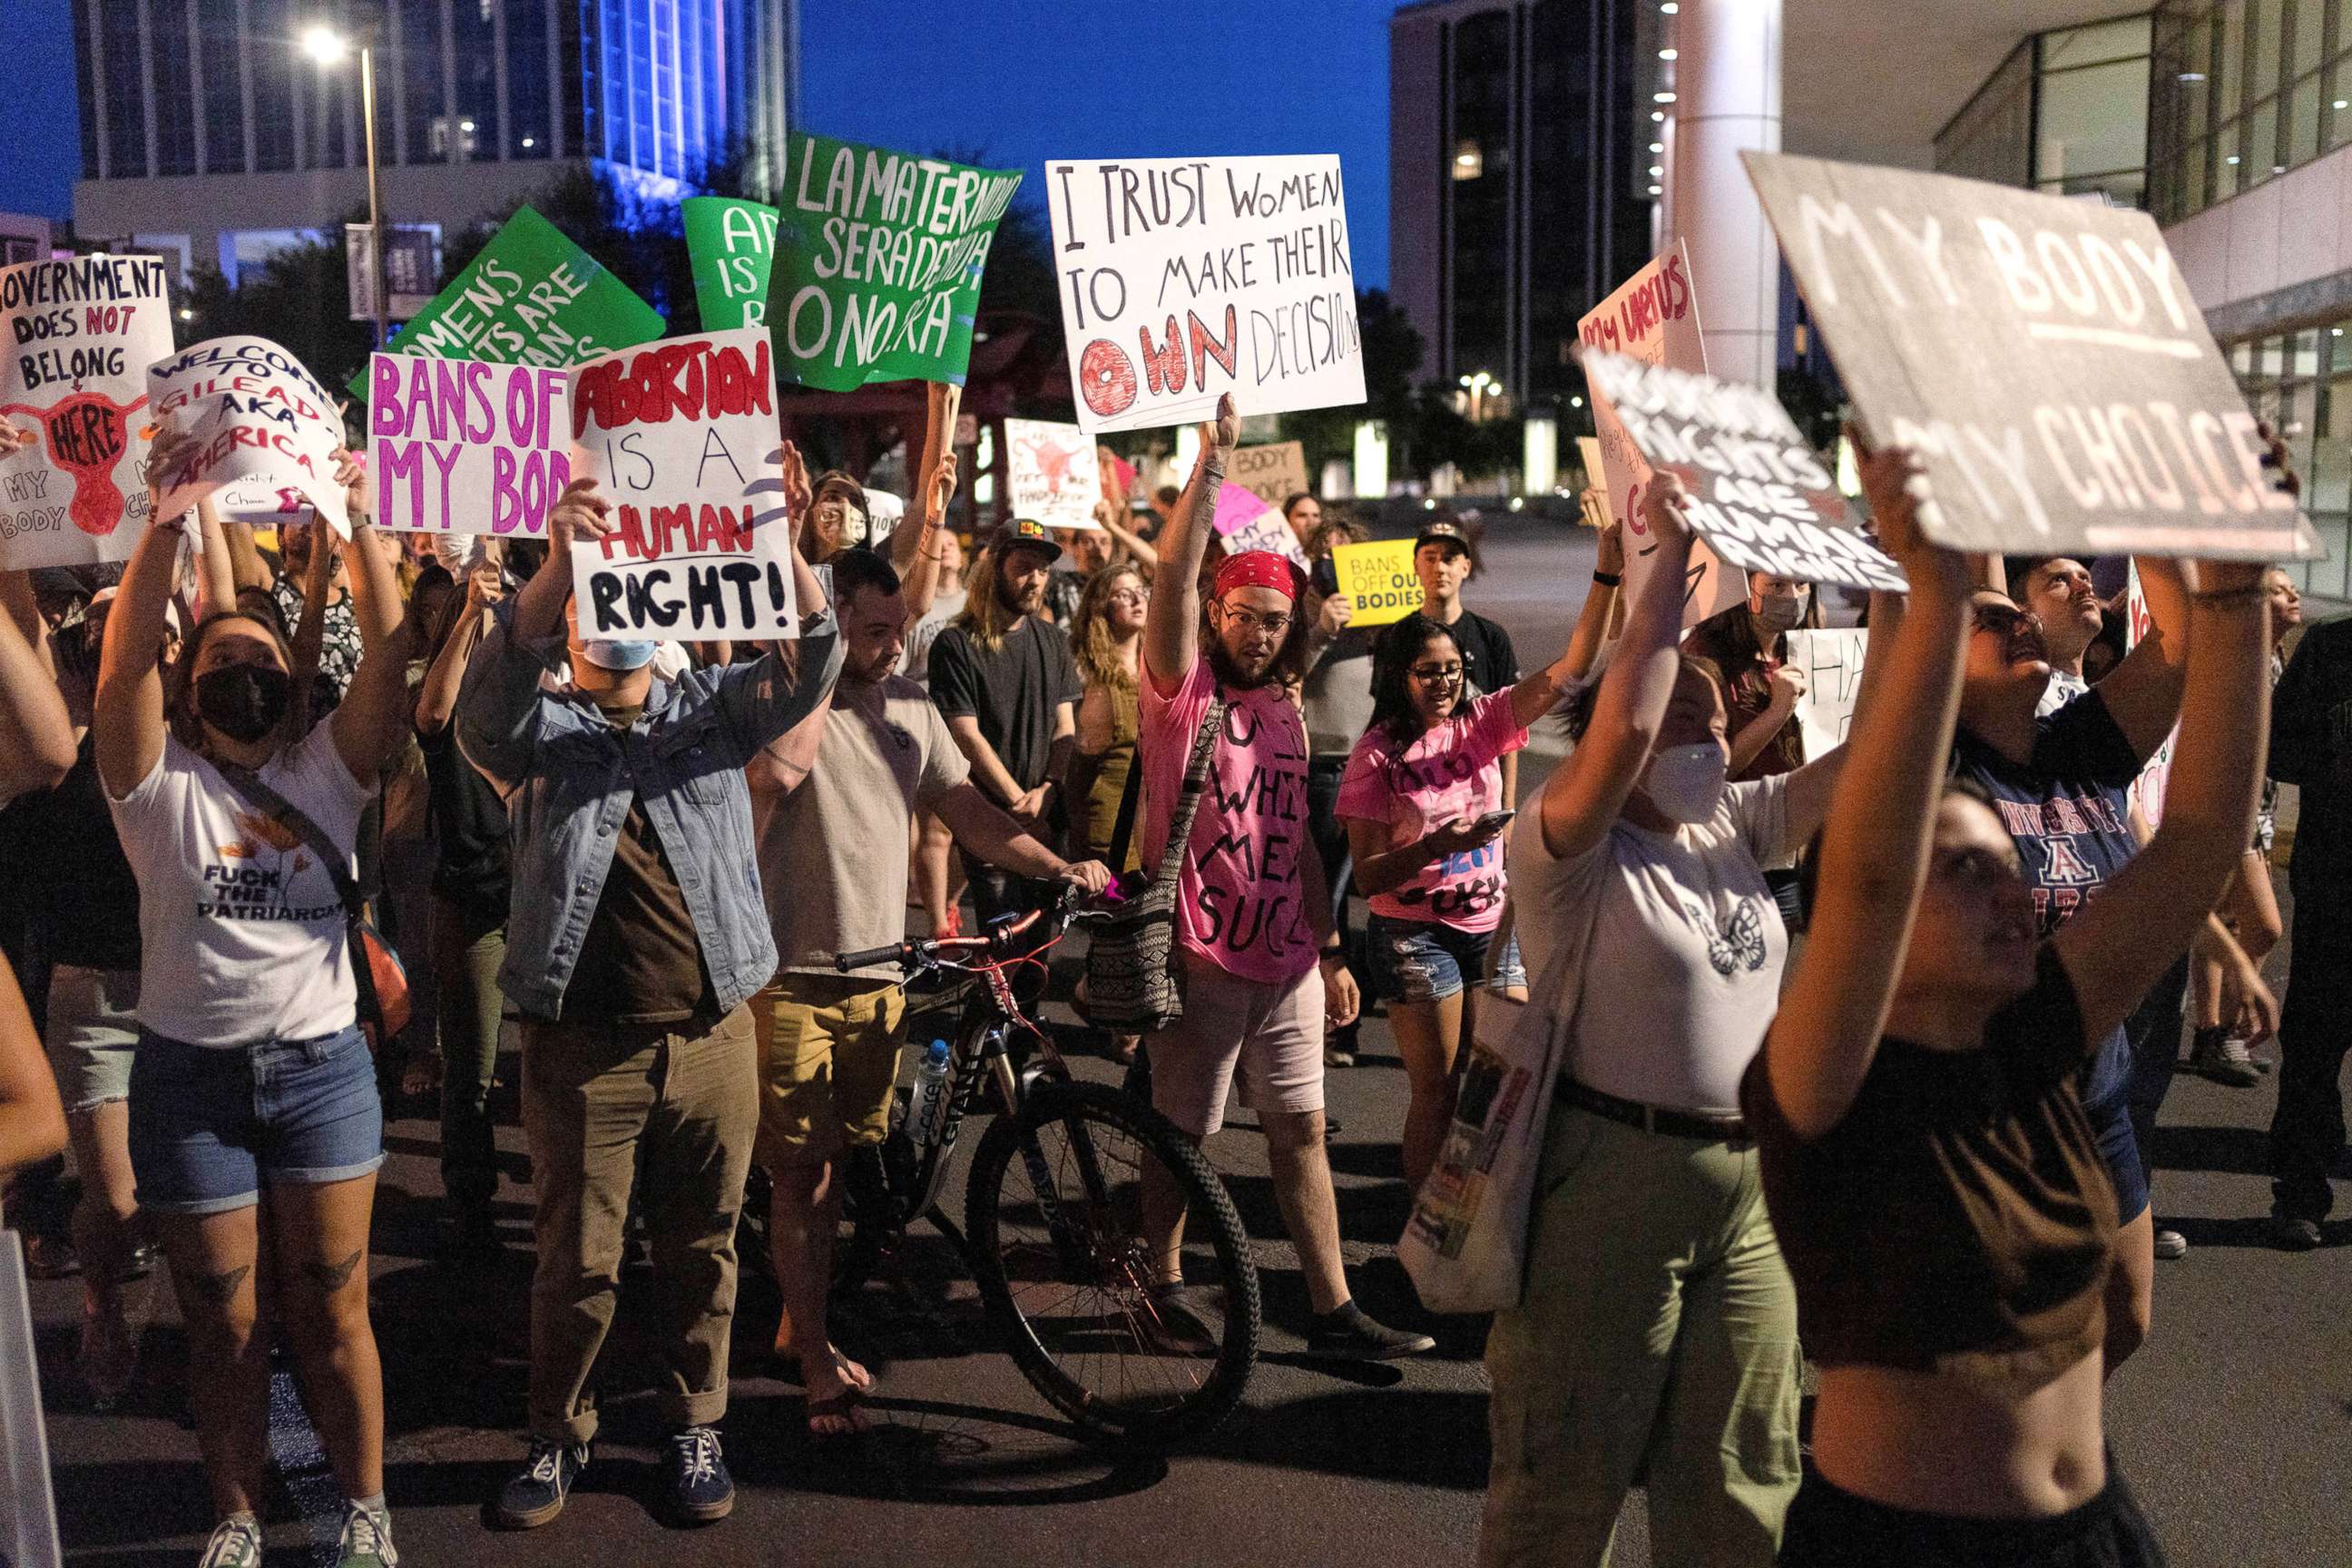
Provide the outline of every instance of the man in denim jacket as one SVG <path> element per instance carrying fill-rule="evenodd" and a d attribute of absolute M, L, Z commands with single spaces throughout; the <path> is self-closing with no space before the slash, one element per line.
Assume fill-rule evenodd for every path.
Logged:
<path fill-rule="evenodd" d="M 746 1002 L 777 966 L 756 859 L 744 766 L 761 748 L 814 711 L 829 694 L 844 657 L 835 625 L 807 564 L 793 558 L 798 602 L 818 607 L 788 653 L 663 679 L 650 668 L 655 644 L 582 638 L 571 610 L 571 542 L 608 535 L 607 504 L 586 479 L 572 482 L 550 521 L 548 561 L 487 637 L 467 674 L 455 721 L 462 753 L 507 797 L 514 845 L 512 904 L 501 986 L 522 1016 L 523 1114 L 538 1193 L 530 1341 L 530 1457 L 494 1505 L 499 1524 L 531 1529 L 559 1513 L 598 1425 L 590 1375 L 615 1308 L 625 1224 L 635 1179 L 650 1240 L 667 1373 L 655 1406 L 670 1430 L 667 1502 L 680 1521 L 709 1522 L 730 1512 L 734 1498 L 714 1426 L 723 1412 L 737 1268 L 733 1237 L 759 1116 L 758 1051 Z"/>

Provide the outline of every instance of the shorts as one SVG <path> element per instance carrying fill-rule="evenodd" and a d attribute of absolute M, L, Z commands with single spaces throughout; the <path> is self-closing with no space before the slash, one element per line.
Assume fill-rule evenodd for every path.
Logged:
<path fill-rule="evenodd" d="M 1468 931 L 1444 922 L 1407 920 L 1374 913 L 1369 919 L 1365 938 L 1370 983 L 1377 997 L 1394 1004 L 1431 1004 L 1456 994 L 1485 975 L 1492 931 Z"/>
<path fill-rule="evenodd" d="M 313 1039 L 223 1048 L 196 1047 L 142 1029 L 131 1075 L 129 1142 L 140 1208 L 152 1214 L 209 1215 L 253 1205 L 264 1184 L 327 1184 L 371 1174 L 383 1164 L 383 1115 L 373 1056 L 357 1025 Z"/>
<path fill-rule="evenodd" d="M 1222 1126 L 1227 1095 L 1238 1077 L 1242 1104 L 1261 1114 L 1319 1112 L 1324 1107 L 1323 1037 L 1325 994 L 1319 968 L 1286 984 L 1267 984 L 1234 976 L 1210 961 L 1189 952 L 1181 955 L 1180 979 L 1184 1012 L 1176 1025 L 1146 1036 L 1155 1108 L 1188 1134 L 1206 1138 Z"/>
<path fill-rule="evenodd" d="M 1788 1514 L 1777 1562 L 1783 1568 L 2163 1568 L 2165 1554 L 2109 1455 L 2107 1484 L 2100 1494 L 2069 1511 L 2043 1518 L 2003 1520 L 1932 1514 L 1895 1507 L 1849 1492 L 1809 1471 Z"/>
<path fill-rule="evenodd" d="M 782 976 L 752 998 L 751 1008 L 761 1062 L 761 1110 L 754 1157 L 772 1172 L 781 1164 L 825 1159 L 849 1147 L 878 1144 L 886 1138 L 906 1019 L 904 991 L 898 984 L 865 978 L 795 973 Z"/>
<path fill-rule="evenodd" d="M 58 963 L 52 968 L 47 1011 L 45 1046 L 67 1115 L 78 1114 L 128 1098 L 139 1031 L 137 1017 L 141 976 L 137 970 L 101 970 Z"/>
<path fill-rule="evenodd" d="M 1495 991 L 1525 990 L 1530 984 L 1516 931 L 1506 938 L 1503 949 L 1486 983 L 1486 988 Z"/>

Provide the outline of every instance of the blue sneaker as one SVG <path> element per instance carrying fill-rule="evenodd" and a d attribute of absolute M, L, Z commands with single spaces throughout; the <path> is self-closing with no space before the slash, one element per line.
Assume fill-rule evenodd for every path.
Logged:
<path fill-rule="evenodd" d="M 697 1524 L 712 1522 L 729 1516 L 734 1504 L 734 1488 L 723 1458 L 719 1434 L 710 1426 L 690 1426 L 672 1434 L 667 1468 L 668 1500 L 671 1512 L 679 1521 Z"/>
<path fill-rule="evenodd" d="M 569 1490 L 591 1458 L 588 1445 L 561 1445 L 533 1436 L 526 1466 L 505 1485 L 493 1509 L 493 1521 L 502 1529 L 530 1530 L 550 1522 L 562 1510 Z"/>

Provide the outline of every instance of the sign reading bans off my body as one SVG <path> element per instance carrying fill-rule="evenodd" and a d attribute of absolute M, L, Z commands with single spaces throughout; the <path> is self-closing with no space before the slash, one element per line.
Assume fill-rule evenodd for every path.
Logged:
<path fill-rule="evenodd" d="M 2270 560 L 2319 555 L 2316 533 L 2264 472 L 2256 425 L 2158 229 L 2147 214 L 1948 176 L 1749 153 L 1742 155 L 1799 286 L 1874 441 L 1917 449 L 1936 495 L 1920 520 L 1929 537 L 1954 550 L 2140 553 Z"/>
<path fill-rule="evenodd" d="M 1694 527 L 1724 561 L 1744 571 L 1864 589 L 1902 591 L 1908 585 L 1899 567 L 1864 537 L 1826 465 L 1807 446 L 1787 412 L 1766 391 L 1590 350 L 1582 357 L 1584 369 L 1652 469 L 1678 476 L 1689 492 L 1688 515 Z"/>

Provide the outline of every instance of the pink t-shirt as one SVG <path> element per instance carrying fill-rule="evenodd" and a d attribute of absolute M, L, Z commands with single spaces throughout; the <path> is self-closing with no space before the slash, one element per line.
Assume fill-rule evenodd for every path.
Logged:
<path fill-rule="evenodd" d="M 1349 757 L 1335 808 L 1336 816 L 1391 824 L 1399 845 L 1411 844 L 1457 817 L 1478 816 L 1502 806 L 1501 757 L 1526 745 L 1529 732 L 1515 720 L 1508 690 L 1481 696 L 1454 716 L 1418 737 L 1400 753 L 1384 726 L 1375 727 L 1358 741 Z M 1502 839 L 1437 861 L 1398 888 L 1370 899 L 1373 913 L 1402 920 L 1439 922 L 1470 932 L 1490 931 L 1499 923 L 1506 889 Z"/>
<path fill-rule="evenodd" d="M 1288 984 L 1315 968 L 1319 942 L 1308 915 L 1299 858 L 1315 854 L 1307 827 L 1308 750 L 1302 716 L 1277 683 L 1229 696 L 1222 736 L 1213 752 L 1209 787 L 1200 801 L 1181 872 L 1176 921 L 1180 945 L 1241 978 L 1273 984 Z M 1164 851 L 1192 744 L 1215 690 L 1215 678 L 1203 656 L 1171 694 L 1163 697 L 1148 677 L 1142 683 L 1138 762 L 1144 770 L 1140 815 L 1144 868 L 1155 870 Z"/>

